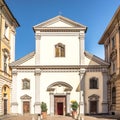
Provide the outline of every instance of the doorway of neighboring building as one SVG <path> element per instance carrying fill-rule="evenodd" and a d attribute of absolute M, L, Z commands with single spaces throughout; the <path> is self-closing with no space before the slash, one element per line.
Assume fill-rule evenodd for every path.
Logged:
<path fill-rule="evenodd" d="M 4 99 L 4 115 L 8 114 L 7 113 L 7 99 Z"/>
<path fill-rule="evenodd" d="M 97 114 L 97 101 L 90 101 L 90 114 Z"/>
<path fill-rule="evenodd" d="M 28 101 L 23 101 L 23 114 L 25 114 L 30 113 L 30 102 Z"/>

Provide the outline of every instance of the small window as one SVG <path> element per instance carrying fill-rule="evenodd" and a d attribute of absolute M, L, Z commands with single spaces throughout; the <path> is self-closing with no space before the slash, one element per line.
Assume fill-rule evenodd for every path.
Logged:
<path fill-rule="evenodd" d="M 9 38 L 9 28 L 7 24 L 5 22 L 5 27 L 4 34 L 6 38 Z"/>
<path fill-rule="evenodd" d="M 4 72 L 7 72 L 7 55 L 4 55 Z"/>
<path fill-rule="evenodd" d="M 59 44 L 55 45 L 55 56 L 58 57 L 65 57 L 65 45 L 61 44 L 63 43 L 57 43 Z"/>
<path fill-rule="evenodd" d="M 114 86 L 112 89 L 112 104 L 116 104 L 116 88 Z"/>
<path fill-rule="evenodd" d="M 115 46 L 115 37 L 112 37 L 112 50 Z"/>
<path fill-rule="evenodd" d="M 94 77 L 90 79 L 90 89 L 98 89 L 98 78 L 97 78 Z"/>
<path fill-rule="evenodd" d="M 23 79 L 22 83 L 23 81 L 23 89 L 30 89 L 30 81 L 27 79 Z"/>

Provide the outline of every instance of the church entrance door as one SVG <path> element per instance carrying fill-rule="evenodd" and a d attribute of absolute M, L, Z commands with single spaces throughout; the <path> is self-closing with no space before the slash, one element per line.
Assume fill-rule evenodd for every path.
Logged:
<path fill-rule="evenodd" d="M 29 113 L 30 113 L 30 102 L 28 101 L 24 101 L 23 104 L 23 112 L 24 114 Z"/>
<path fill-rule="evenodd" d="M 54 99 L 55 104 L 54 102 L 55 106 L 54 111 L 55 115 L 65 115 L 66 111 L 65 107 L 66 105 L 66 96 L 55 96 Z"/>

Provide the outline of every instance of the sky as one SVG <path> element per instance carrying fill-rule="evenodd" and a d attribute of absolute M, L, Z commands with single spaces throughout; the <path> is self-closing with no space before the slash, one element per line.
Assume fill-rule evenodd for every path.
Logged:
<path fill-rule="evenodd" d="M 14 16 L 16 18 L 20 25 L 21 26 L 16 29 L 16 45 L 15 49 L 16 49 L 15 53 L 15 58 L 16 60 L 21 58 L 33 51 L 35 50 L 35 38 L 33 28 L 33 26 L 57 16 L 57 15 L 61 15 L 81 24 L 82 24 L 88 27 L 85 37 L 85 50 L 103 59 L 104 59 L 104 47 L 103 45 L 99 45 L 98 42 L 100 39 L 106 28 L 113 16 L 115 12 L 120 4 L 120 0 L 5 0 L 7 4 Z"/>

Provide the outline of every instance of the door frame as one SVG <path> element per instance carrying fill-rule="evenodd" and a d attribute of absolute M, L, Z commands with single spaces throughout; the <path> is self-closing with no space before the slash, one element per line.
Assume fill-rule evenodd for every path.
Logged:
<path fill-rule="evenodd" d="M 5 116 L 8 112 L 8 99 L 3 99 L 4 109 L 4 114 Z M 5 103 L 6 103 L 6 113 L 5 110 Z M 6 101 L 6 102 L 5 102 L 5 101 Z"/>
<path fill-rule="evenodd" d="M 66 104 L 67 106 L 66 101 L 66 95 L 62 95 L 58 96 L 59 95 L 56 96 L 55 94 L 54 99 L 54 114 L 58 115 L 57 107 L 57 103 L 61 103 L 59 102 L 63 103 L 63 115 L 67 114 L 66 113 Z"/>
<path fill-rule="evenodd" d="M 30 101 L 23 101 L 22 107 L 23 105 L 22 109 L 23 107 L 22 111 L 23 109 L 23 114 L 30 114 Z M 24 113 L 24 102 L 28 102 L 29 104 L 29 112 L 28 113 Z"/>
<path fill-rule="evenodd" d="M 89 101 L 89 113 L 92 114 L 97 114 L 98 112 L 98 101 L 96 100 L 92 101 Z M 96 112 L 95 113 L 91 113 L 91 102 L 96 102 Z"/>

